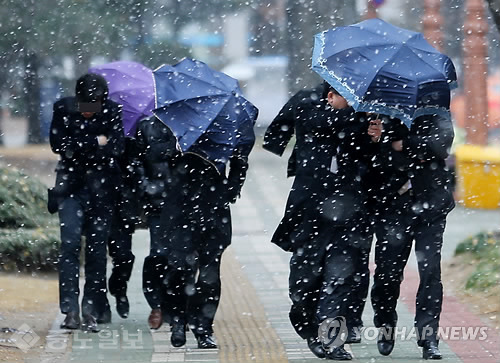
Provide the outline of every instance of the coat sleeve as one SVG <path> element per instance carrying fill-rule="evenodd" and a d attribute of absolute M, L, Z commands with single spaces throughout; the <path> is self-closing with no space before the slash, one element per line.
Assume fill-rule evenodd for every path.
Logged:
<path fill-rule="evenodd" d="M 417 159 L 425 161 L 429 161 L 435 159 L 445 159 L 449 156 L 449 152 L 454 138 L 454 132 L 452 123 L 450 118 L 439 115 L 423 116 L 415 119 L 408 136 L 403 139 L 403 150 L 410 159 Z"/>
<path fill-rule="evenodd" d="M 301 123 L 303 128 L 311 132 L 328 131 L 335 133 L 341 132 L 342 130 L 351 125 L 355 117 L 355 113 L 352 107 L 341 109 L 332 109 L 326 108 L 324 104 L 320 102 L 311 100 L 303 100 L 295 110 L 295 121 Z"/>
<path fill-rule="evenodd" d="M 403 140 L 407 138 L 409 134 L 408 128 L 398 120 L 385 119 L 383 126 L 384 130 L 380 142 L 376 143 L 372 143 L 372 145 L 377 145 L 379 148 L 376 154 L 376 162 L 384 173 L 391 174 L 394 169 L 399 170 L 406 170 L 409 162 L 406 153 L 395 151 L 392 146 L 393 141 Z"/>
<path fill-rule="evenodd" d="M 238 131 L 238 142 L 234 151 L 229 161 L 229 171 L 226 182 L 227 182 L 227 196 L 226 200 L 233 204 L 240 195 L 246 177 L 249 164 L 248 163 L 249 155 L 255 143 L 255 133 L 253 127 L 254 125 L 252 121 L 248 121 L 243 123 Z"/>
<path fill-rule="evenodd" d="M 299 94 L 296 94 L 285 104 L 271 123 L 266 130 L 264 137 L 263 148 L 281 157 L 294 133 L 294 110 L 298 103 Z"/>
<path fill-rule="evenodd" d="M 150 139 L 147 146 L 145 155 L 148 160 L 163 161 L 170 161 L 177 156 L 179 152 L 177 144 L 177 140 L 175 136 L 171 130 L 167 127 L 163 125 L 155 125 L 155 137 Z"/>
<path fill-rule="evenodd" d="M 53 107 L 53 115 L 50 128 L 49 140 L 51 148 L 53 152 L 67 158 L 73 158 L 77 154 L 92 152 L 96 151 L 98 147 L 97 139 L 90 135 L 78 135 L 77 138 L 71 129 L 70 116 L 67 110 L 67 104 L 63 101 L 57 101 Z"/>
<path fill-rule="evenodd" d="M 122 107 L 119 105 L 111 107 L 110 129 L 107 136 L 108 140 L 107 144 L 99 147 L 97 152 L 100 153 L 103 158 L 112 158 L 116 159 L 121 157 L 125 150 L 125 139 L 123 127 L 122 122 Z"/>
<path fill-rule="evenodd" d="M 136 138 L 137 162 L 136 171 L 140 193 L 145 193 L 154 194 L 153 189 L 148 187 L 159 183 L 163 184 L 163 180 L 158 179 L 158 176 L 152 176 L 149 169 L 153 165 L 159 166 L 164 173 L 164 178 L 168 179 L 172 165 L 175 164 L 181 153 L 178 147 L 177 140 L 171 130 L 160 122 L 156 122 L 155 119 L 148 119 L 140 122 L 137 129 Z M 159 188 L 154 189 L 159 191 Z"/>
<path fill-rule="evenodd" d="M 227 201 L 233 204 L 240 195 L 246 177 L 249 164 L 248 163 L 248 158 L 233 156 L 230 160 L 230 166 L 229 173 L 227 179 Z"/>
<path fill-rule="evenodd" d="M 139 195 L 142 197 L 145 191 L 146 178 L 146 174 L 145 170 L 147 142 L 144 131 L 142 125 L 146 121 L 142 121 L 138 126 L 136 131 L 135 140 L 135 158 L 136 164 L 134 169 Z"/>

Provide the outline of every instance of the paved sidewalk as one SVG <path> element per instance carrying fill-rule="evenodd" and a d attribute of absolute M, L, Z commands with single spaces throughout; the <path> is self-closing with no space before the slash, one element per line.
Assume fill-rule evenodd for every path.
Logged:
<path fill-rule="evenodd" d="M 288 320 L 289 299 L 287 291 L 289 254 L 270 244 L 270 238 L 282 215 L 291 183 L 291 179 L 285 179 L 286 159 L 274 156 L 257 147 L 252 154 L 250 171 L 241 198 L 233 208 L 233 244 L 223 255 L 222 270 L 223 289 L 221 303 L 216 317 L 215 332 L 219 346 L 218 350 L 199 350 L 191 333 L 187 333 L 188 341 L 184 348 L 171 348 L 169 328 L 165 326 L 153 333 L 146 327 L 149 308 L 142 293 L 142 262 L 149 249 L 149 236 L 147 231 L 141 230 L 134 235 L 133 247 L 136 260 L 129 290 L 131 313 L 129 319 L 120 319 L 114 310 L 114 299 L 110 296 L 113 312 L 113 323 L 102 327 L 99 334 L 69 333 L 57 329 L 62 315 L 54 323 L 42 362 L 60 363 L 73 362 L 142 362 L 318 362 L 294 331 Z M 444 259 L 450 258 L 456 245 L 464 238 L 486 228 L 500 228 L 500 210 L 490 211 L 469 210 L 459 207 L 450 214 L 445 239 Z M 417 347 L 415 337 L 397 342 L 394 352 L 388 357 L 382 357 L 377 351 L 370 305 L 368 302 L 364 317 L 365 327 L 363 343 L 349 347 L 357 362 L 404 362 L 421 360 L 421 349 Z M 442 340 L 440 346 L 446 362 L 498 362 L 500 358 L 498 334 L 487 329 L 487 340 Z M 401 327 L 410 332 L 413 324 L 414 300 L 418 279 L 413 256 L 406 271 L 401 300 L 398 307 Z M 482 322 L 452 296 L 446 296 L 444 304 L 442 327 L 483 327 Z"/>
<path fill-rule="evenodd" d="M 311 356 L 304 344 L 298 340 L 288 320 L 287 314 L 288 310 L 287 285 L 288 263 L 290 255 L 269 243 L 273 231 L 282 216 L 284 204 L 290 185 L 290 181 L 284 182 L 282 177 L 285 173 L 285 163 L 277 157 L 268 156 L 258 151 L 253 154 L 252 168 L 244 192 L 244 196 L 234 210 L 235 219 L 247 220 L 246 224 L 240 226 L 242 236 L 234 239 L 233 247 L 240 262 L 244 265 L 250 279 L 256 288 L 261 300 L 267 308 L 267 313 L 272 325 L 279 334 L 286 349 L 288 360 L 308 361 Z M 500 211 L 468 210 L 459 206 L 450 214 L 445 239 L 444 260 L 451 258 L 456 245 L 466 237 L 485 229 L 500 229 Z M 355 360 L 363 362 L 384 362 L 388 361 L 403 362 L 418 360 L 421 356 L 421 349 L 417 347 L 415 337 L 404 341 L 398 340 L 395 349 L 389 358 L 380 356 L 376 347 L 375 330 L 372 323 L 372 311 L 368 302 L 364 314 L 365 331 L 363 335 L 365 343 L 351 346 Z M 447 362 L 498 362 L 500 358 L 498 334 L 491 329 L 486 329 L 487 340 L 441 340 L 440 348 Z M 416 271 L 416 260 L 413 254 L 406 270 L 401 299 L 398 308 L 401 329 L 412 331 L 416 289 L 418 285 L 418 275 Z M 481 327 L 485 325 L 453 296 L 445 296 L 442 318 L 443 328 L 457 328 Z M 241 238 L 248 243 L 238 243 Z"/>

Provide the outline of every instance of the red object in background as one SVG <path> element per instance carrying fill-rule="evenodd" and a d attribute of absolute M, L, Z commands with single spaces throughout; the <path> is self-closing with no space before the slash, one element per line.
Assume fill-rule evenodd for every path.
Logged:
<path fill-rule="evenodd" d="M 494 74 L 488 77 L 487 81 L 488 107 L 488 128 L 500 128 L 500 70 Z M 465 108 L 465 96 L 461 93 L 454 96 L 451 102 L 451 111 L 454 119 L 458 127 L 464 128 L 467 121 L 467 111 Z"/>

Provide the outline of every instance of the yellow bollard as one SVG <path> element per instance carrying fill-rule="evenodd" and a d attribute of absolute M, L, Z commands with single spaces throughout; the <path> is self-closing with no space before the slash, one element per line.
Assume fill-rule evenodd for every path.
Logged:
<path fill-rule="evenodd" d="M 456 167 L 458 195 L 464 206 L 470 208 L 476 208 L 493 209 L 500 208 L 500 147 L 473 145 L 462 145 L 456 148 Z"/>

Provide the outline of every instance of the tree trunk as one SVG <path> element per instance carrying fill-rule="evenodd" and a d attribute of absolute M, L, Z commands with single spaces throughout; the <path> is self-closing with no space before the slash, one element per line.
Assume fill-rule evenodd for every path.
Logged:
<path fill-rule="evenodd" d="M 4 143 L 3 142 L 3 105 L 0 105 L 0 145 L 1 147 Z M 1 95 L 0 98 L 1 100 Z"/>
<path fill-rule="evenodd" d="M 296 0 L 288 0 L 287 5 L 287 47 L 289 60 L 287 77 L 289 93 L 293 94 L 302 89 L 311 88 L 317 85 L 322 80 L 311 68 L 311 61 L 314 42 L 314 35 L 324 30 L 334 27 L 355 23 L 360 20 L 355 7 L 356 2 L 350 0 L 328 1 L 320 1 L 312 2 Z"/>
<path fill-rule="evenodd" d="M 28 144 L 37 144 L 42 143 L 40 125 L 40 85 L 38 72 L 39 64 L 38 55 L 34 52 L 28 51 L 25 57 L 25 92 L 27 109 L 28 127 Z"/>
<path fill-rule="evenodd" d="M 6 78 L 3 73 L 0 73 L 0 146 L 4 145 L 3 124 L 4 107 L 6 107 L 3 102 L 4 102 L 3 93 L 3 88 L 6 83 Z M 5 58 L 4 53 L 0 54 L 0 69 L 4 69 L 4 70 L 8 69 L 7 62 L 5 62 Z"/>

